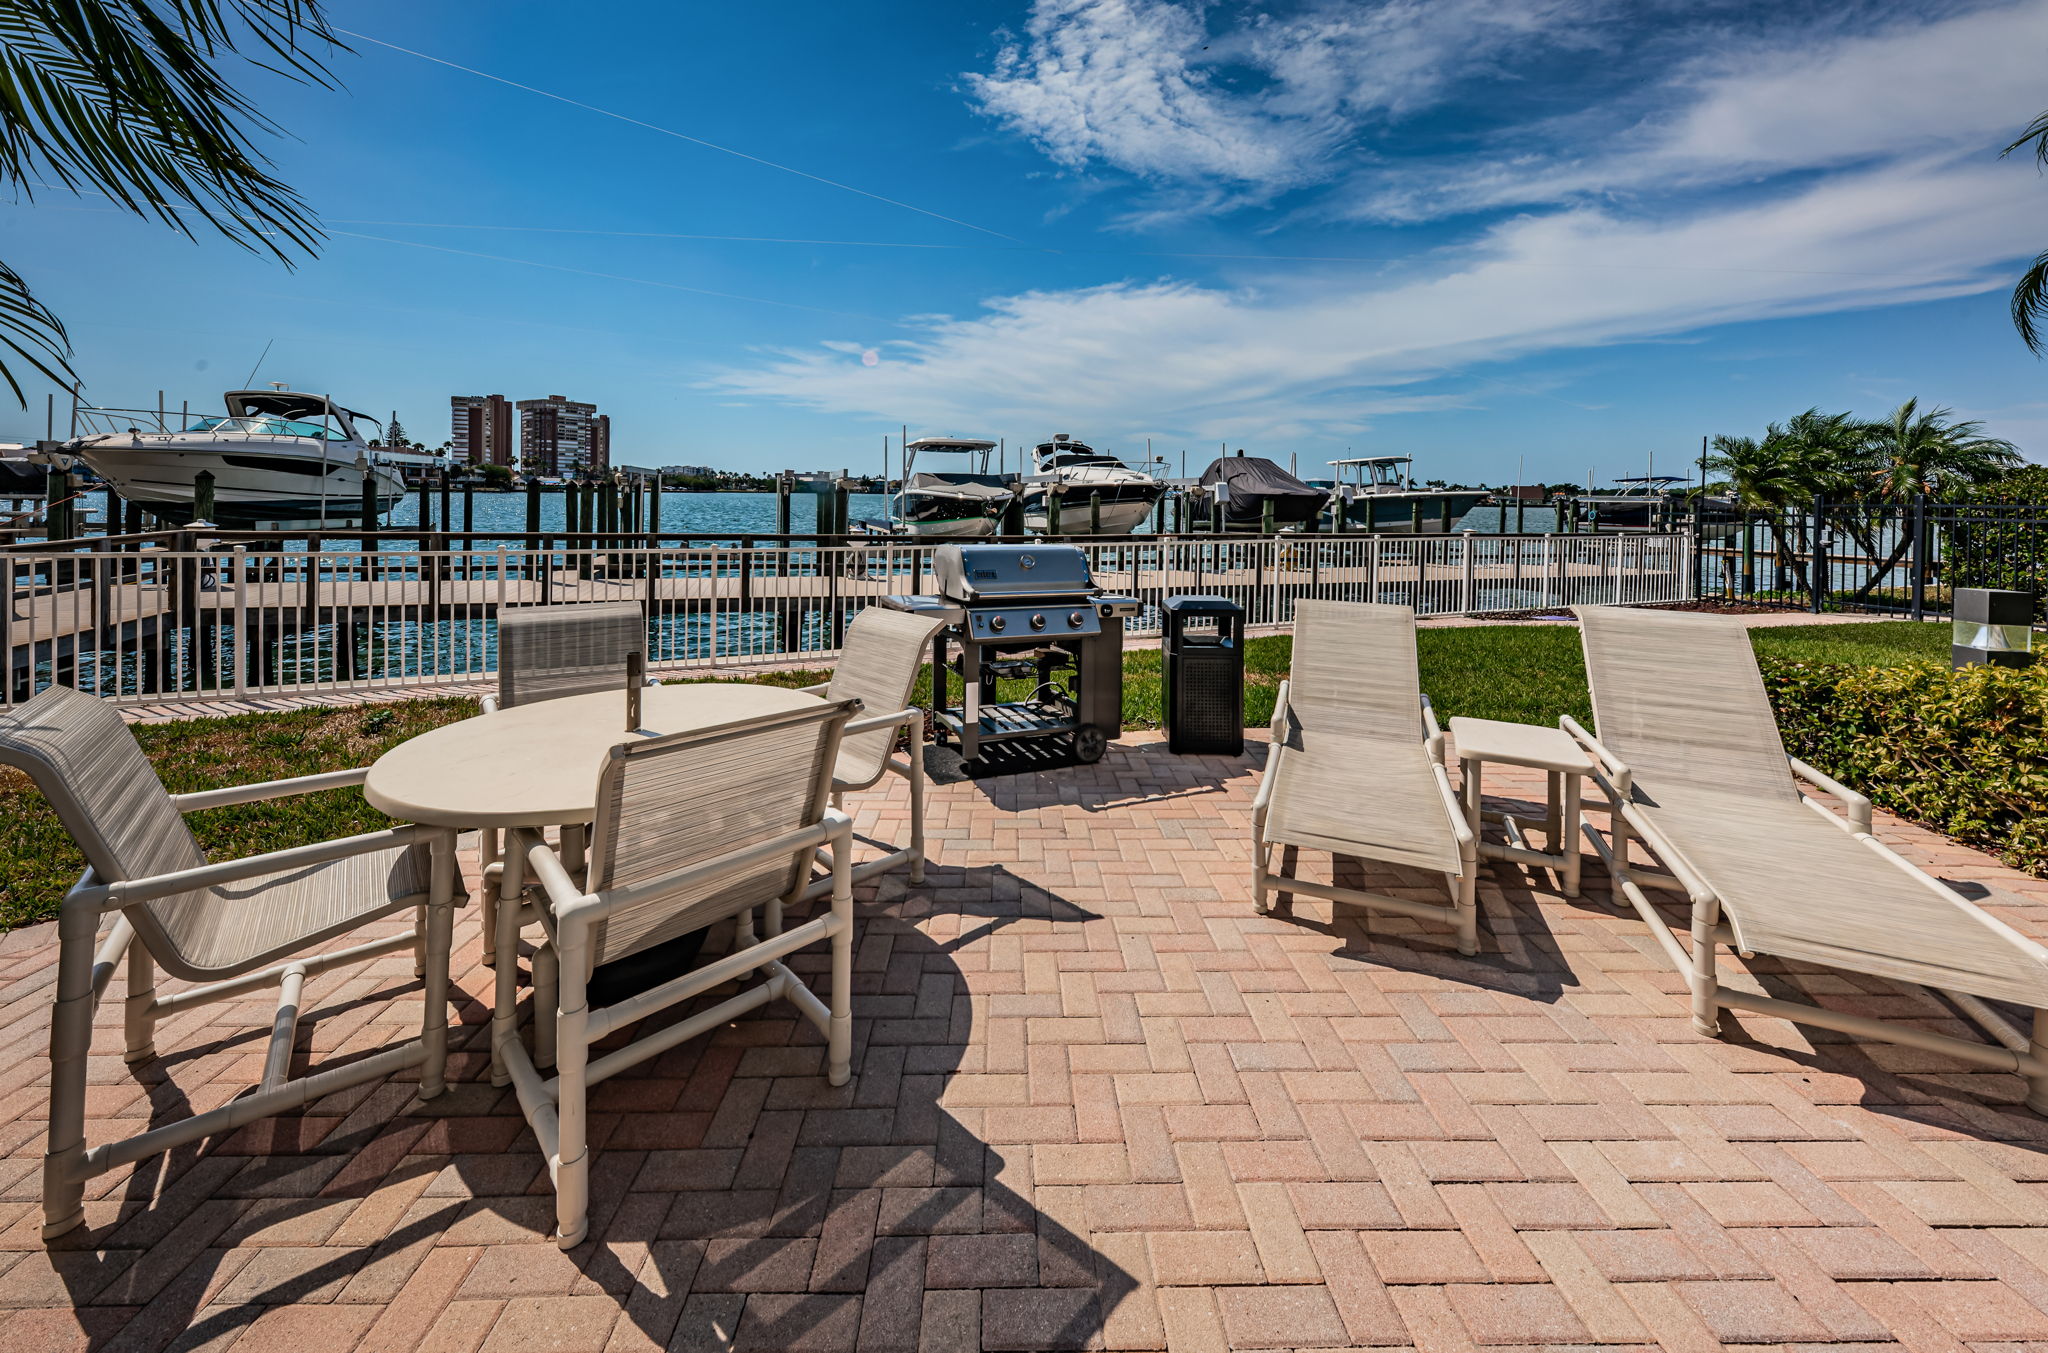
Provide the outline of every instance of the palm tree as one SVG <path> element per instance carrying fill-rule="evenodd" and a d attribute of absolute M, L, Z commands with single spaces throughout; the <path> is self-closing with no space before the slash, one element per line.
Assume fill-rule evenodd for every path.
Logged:
<path fill-rule="evenodd" d="M 1916 398 L 1907 400 L 1883 420 L 1869 425 L 1867 492 L 1893 503 L 1908 503 L 1921 494 L 1947 499 L 1970 487 L 1997 478 L 2023 462 L 2013 442 L 1983 435 L 1983 424 L 1975 420 L 1953 421 L 1953 410 L 1944 407 L 1921 411 Z"/>
<path fill-rule="evenodd" d="M 318 0 L 0 0 L 0 181 L 25 201 L 41 186 L 96 196 L 194 237 L 199 226 L 286 263 L 315 251 L 322 237 L 308 208 L 293 190 L 271 174 L 254 138 L 278 131 L 236 86 L 245 66 L 270 70 L 329 88 L 334 81 L 317 53 L 340 46 Z M 57 384 L 72 385 L 68 340 L 60 318 L 38 299 L 23 276 L 0 261 L 0 377 L 23 404 L 26 398 L 13 366 L 18 361 Z"/>
<path fill-rule="evenodd" d="M 1804 541 L 1804 520 L 1790 510 L 1808 500 L 1812 493 L 1805 450 L 1798 439 L 1788 434 L 1787 427 L 1772 423 L 1761 439 L 1742 436 L 1720 435 L 1713 438 L 1713 453 L 1705 459 L 1705 469 L 1725 475 L 1728 490 L 1745 514 L 1745 539 L 1749 539 L 1748 513 L 1763 512 L 1769 526 L 1776 573 L 1781 578 L 1789 571 L 1797 574 L 1804 589 L 1803 557 L 1786 534 L 1785 523 L 1792 520 Z"/>
<path fill-rule="evenodd" d="M 1915 397 L 1902 403 L 1885 419 L 1868 425 L 1867 461 L 1862 489 L 1871 498 L 1898 508 L 1913 503 L 1917 497 L 1953 498 L 1972 486 L 1995 479 L 2024 462 L 2012 442 L 1983 435 L 1981 421 L 1953 419 L 1953 411 L 1945 407 L 1922 411 Z M 1901 529 L 1880 566 L 1871 572 L 1851 599 L 1856 603 L 1865 599 L 1904 556 L 1911 543 L 1911 531 Z"/>
<path fill-rule="evenodd" d="M 1727 488 L 1741 509 L 1755 511 L 1775 511 L 1803 499 L 1807 492 L 1799 463 L 1780 425 L 1772 424 L 1762 439 L 1743 436 L 1719 435 L 1712 440 L 1713 451 L 1704 464 L 1709 471 L 1725 475 Z"/>
<path fill-rule="evenodd" d="M 2048 332 L 2044 332 L 2044 326 L 2048 326 L 2048 250 L 2036 257 L 2015 287 L 2010 302 L 2012 320 L 2022 339 L 2036 355 L 2048 354 Z M 2048 111 L 2035 118 L 2023 134 L 2001 152 L 2002 157 L 2030 144 L 2037 161 L 2044 169 L 2048 169 Z"/>

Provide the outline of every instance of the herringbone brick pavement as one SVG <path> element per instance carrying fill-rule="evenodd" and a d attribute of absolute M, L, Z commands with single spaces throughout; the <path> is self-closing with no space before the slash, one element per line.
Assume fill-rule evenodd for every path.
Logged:
<path fill-rule="evenodd" d="M 1114 747 L 1100 766 L 935 790 L 929 885 L 891 876 L 860 898 L 856 1079 L 829 1089 L 811 1028 L 775 1006 L 674 1051 L 595 1092 L 592 1241 L 565 1256 L 550 1243 L 550 1185 L 510 1092 L 490 1089 L 475 909 L 458 921 L 458 1084 L 424 1116 L 407 1116 L 408 1085 L 369 1086 L 97 1181 L 85 1231 L 47 1252 L 36 1237 L 54 934 L 44 926 L 0 943 L 0 1349 L 319 1350 L 825 1350 L 1220 1349 L 1896 1345 L 1925 1350 L 2048 1348 L 2048 1124 L 2020 1109 L 2017 1079 L 1743 1015 L 1722 1042 L 1692 1034 L 1681 986 L 1634 917 L 1607 909 L 1597 868 L 1582 900 L 1561 899 L 1548 876 L 1495 864 L 1482 887 L 1482 954 L 1460 959 L 1440 927 L 1299 902 L 1292 917 L 1259 918 L 1247 904 L 1247 822 L 1257 759 L 1179 758 L 1144 736 Z M 90 1113 L 107 1130 L 226 1100 L 259 1077 L 268 999 L 210 1007 L 165 1022 L 162 1060 L 132 1073 L 118 1058 L 119 985 L 106 1003 Z M 416 1029 L 421 993 L 403 956 L 310 992 L 309 1058 L 373 1048 Z M 1886 821 L 1887 837 L 2033 935 L 2048 934 L 2042 885 L 1920 831 Z M 1838 1005 L 1959 1031 L 1955 1013 L 1926 994 L 1852 976 L 1759 964 L 1755 977 Z M 854 800 L 860 831 L 901 834 L 901 782 Z M 1433 882 L 1370 870 L 1371 885 L 1435 896 Z M 1489 788 L 1534 797 L 1537 783 L 1496 767 Z"/>

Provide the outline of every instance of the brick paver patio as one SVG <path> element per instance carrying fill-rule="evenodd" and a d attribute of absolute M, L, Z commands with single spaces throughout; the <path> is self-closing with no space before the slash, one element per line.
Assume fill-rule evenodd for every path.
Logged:
<path fill-rule="evenodd" d="M 2020 1109 L 2018 1079 L 1745 1015 L 1725 1042 L 1693 1035 L 1681 989 L 1633 915 L 1608 910 L 1597 866 L 1584 899 L 1561 899 L 1547 878 L 1496 863 L 1482 886 L 1482 954 L 1460 959 L 1438 927 L 1300 902 L 1293 917 L 1258 918 L 1247 903 L 1246 835 L 1255 759 L 1180 758 L 1140 735 L 1091 768 L 936 789 L 928 886 L 893 877 L 862 893 L 855 1081 L 830 1090 L 811 1028 L 776 1006 L 602 1086 L 593 1100 L 593 1241 L 565 1255 L 552 1245 L 550 1184 L 510 1092 L 489 1088 L 475 908 L 458 914 L 458 1085 L 425 1116 L 406 1116 L 410 1085 L 370 1086 L 96 1182 L 85 1232 L 47 1252 L 36 1237 L 54 929 L 41 926 L 0 943 L 0 1349 L 472 1350 L 1230 1348 L 1900 1344 L 1915 1349 L 2048 1347 L 2048 1123 Z M 167 1019 L 140 1079 L 120 1062 L 118 986 L 105 1006 L 90 1113 L 132 1132 L 138 1119 L 220 1103 L 258 1079 L 269 997 Z M 381 1045 L 417 1028 L 420 993 L 406 958 L 320 985 L 303 1048 L 323 1058 Z M 1885 836 L 2031 934 L 2048 934 L 2043 885 L 1915 829 L 1883 822 Z M 1928 995 L 1872 980 L 1758 965 L 1766 985 L 1789 981 L 1830 1003 L 1961 1031 L 1954 1013 Z M 901 831 L 902 782 L 855 800 L 862 830 Z M 1496 767 L 1489 788 L 1535 797 L 1538 781 Z M 1373 872 L 1373 887 L 1436 888 Z"/>

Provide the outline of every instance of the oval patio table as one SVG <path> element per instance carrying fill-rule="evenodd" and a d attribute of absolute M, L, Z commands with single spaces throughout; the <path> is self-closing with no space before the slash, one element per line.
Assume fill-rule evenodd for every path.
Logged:
<path fill-rule="evenodd" d="M 622 689 L 537 702 L 435 728 L 393 748 L 372 765 L 362 791 L 370 805 L 397 819 L 439 826 L 492 829 L 582 825 L 594 819 L 598 773 L 610 748 L 625 740 L 675 734 L 819 705 L 821 698 L 791 689 L 744 684 L 690 683 L 643 689 L 640 727 L 630 733 L 624 727 L 626 694 Z"/>
<path fill-rule="evenodd" d="M 742 684 L 688 683 L 642 689 L 640 727 L 627 731 L 625 689 L 546 700 L 456 722 L 421 734 L 387 752 L 372 765 L 362 790 L 370 805 L 400 820 L 466 829 L 580 828 L 594 819 L 599 771 L 611 747 L 629 739 L 671 735 L 823 704 L 820 697 L 785 688 Z M 493 1083 L 507 1083 L 496 1052 L 500 1038 L 516 1037 L 517 962 L 497 962 L 493 1022 Z M 505 852 L 496 908 L 499 921 L 487 954 L 507 944 L 506 926 L 515 934 L 526 869 L 519 851 Z"/>

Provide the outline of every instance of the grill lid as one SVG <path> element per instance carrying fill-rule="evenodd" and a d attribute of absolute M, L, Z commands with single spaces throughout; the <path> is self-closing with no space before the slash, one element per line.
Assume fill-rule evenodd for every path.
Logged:
<path fill-rule="evenodd" d="M 1084 551 L 1077 546 L 942 545 L 935 549 L 931 563 L 939 595 L 962 602 L 1086 594 L 1096 591 Z"/>

